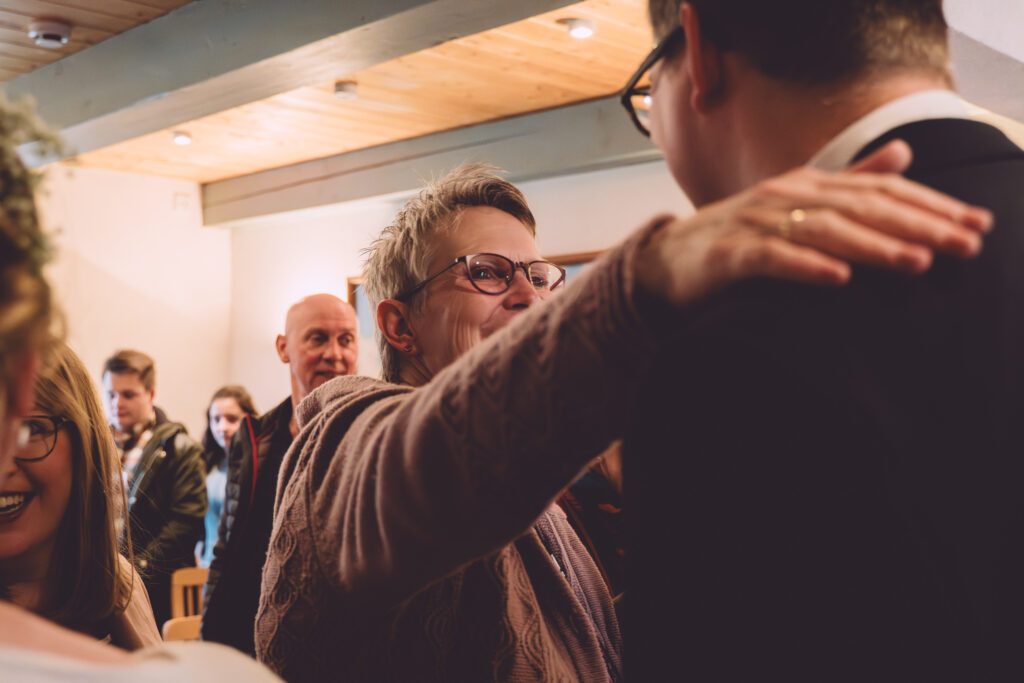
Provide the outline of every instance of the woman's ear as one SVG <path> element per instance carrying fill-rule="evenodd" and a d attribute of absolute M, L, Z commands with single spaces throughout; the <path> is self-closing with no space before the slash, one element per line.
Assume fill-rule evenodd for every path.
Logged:
<path fill-rule="evenodd" d="M 707 40 L 703 33 L 697 10 L 692 4 L 684 2 L 680 7 L 680 22 L 683 27 L 686 39 L 687 64 L 692 85 L 691 98 L 691 105 L 696 111 L 705 112 L 716 100 L 724 84 L 722 80 L 724 74 L 721 53 L 717 46 Z"/>
<path fill-rule="evenodd" d="M 377 326 L 387 343 L 400 352 L 413 355 L 417 350 L 415 332 L 409 318 L 409 310 L 407 305 L 394 299 L 385 299 L 378 304 L 376 312 Z"/>

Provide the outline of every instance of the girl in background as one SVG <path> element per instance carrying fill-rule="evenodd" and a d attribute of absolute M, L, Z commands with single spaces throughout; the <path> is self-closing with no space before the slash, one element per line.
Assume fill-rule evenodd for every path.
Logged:
<path fill-rule="evenodd" d="M 238 431 L 244 416 L 256 417 L 257 413 L 249 392 L 241 385 L 226 385 L 215 391 L 207 410 L 208 425 L 203 438 L 204 458 L 207 474 L 208 509 L 205 520 L 205 535 L 199 560 L 201 566 L 208 567 L 212 559 L 212 552 L 218 538 L 219 523 L 224 504 L 227 479 L 228 454 L 234 434 Z"/>

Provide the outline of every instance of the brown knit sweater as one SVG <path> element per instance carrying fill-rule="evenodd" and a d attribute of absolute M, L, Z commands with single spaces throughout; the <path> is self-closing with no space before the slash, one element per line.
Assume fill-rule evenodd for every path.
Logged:
<path fill-rule="evenodd" d="M 623 430 L 631 402 L 629 392 L 653 347 L 653 334 L 637 310 L 661 310 L 652 302 L 638 302 L 630 266 L 638 243 L 662 224 L 658 221 L 615 250 L 560 295 L 526 313 L 418 389 L 350 376 L 336 379 L 311 394 L 297 409 L 301 432 L 282 463 L 274 529 L 265 568 L 255 636 L 259 658 L 289 681 L 582 681 L 621 681 L 621 639 L 615 613 L 600 574 L 561 512 L 551 504 L 560 491 Z"/>

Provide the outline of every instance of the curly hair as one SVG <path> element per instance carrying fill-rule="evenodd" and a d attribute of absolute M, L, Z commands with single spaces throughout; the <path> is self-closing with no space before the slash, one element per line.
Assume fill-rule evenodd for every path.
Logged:
<path fill-rule="evenodd" d="M 0 397 L 5 396 L 9 382 L 24 353 L 31 351 L 46 353 L 56 338 L 52 328 L 56 314 L 52 303 L 50 287 L 42 275 L 43 266 L 48 262 L 51 252 L 48 240 L 40 229 L 34 194 L 40 181 L 40 175 L 25 167 L 18 154 L 17 146 L 29 142 L 38 142 L 44 151 L 60 149 L 59 142 L 34 115 L 34 105 L 28 98 L 12 104 L 0 92 L 0 374 Z"/>

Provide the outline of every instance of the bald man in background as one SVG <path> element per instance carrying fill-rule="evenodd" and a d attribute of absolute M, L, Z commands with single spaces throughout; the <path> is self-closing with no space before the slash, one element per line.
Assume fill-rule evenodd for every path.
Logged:
<path fill-rule="evenodd" d="M 280 463 L 297 432 L 293 411 L 312 390 L 338 376 L 355 374 L 357 365 L 357 324 L 355 311 L 349 304 L 330 294 L 317 294 L 305 298 L 291 306 L 287 313 L 284 334 L 277 336 L 275 343 L 277 355 L 290 369 L 291 395 L 267 413 L 255 419 L 246 418 L 232 441 L 228 465 L 228 480 L 218 542 L 214 549 L 206 591 L 202 630 L 203 639 L 229 645 L 254 656 L 254 622 L 259 600 L 262 571 L 271 532 Z"/>

